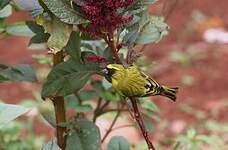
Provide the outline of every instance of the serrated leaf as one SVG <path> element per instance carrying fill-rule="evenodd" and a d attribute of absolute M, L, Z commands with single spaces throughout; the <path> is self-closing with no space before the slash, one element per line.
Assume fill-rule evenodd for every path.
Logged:
<path fill-rule="evenodd" d="M 69 4 L 65 3 L 68 1 L 60 0 L 43 0 L 43 1 L 50 11 L 58 18 L 62 21 L 68 24 L 80 24 L 88 22 L 88 21 L 83 18 L 80 16 L 79 16 L 78 12 L 77 12 L 71 8 Z"/>
<path fill-rule="evenodd" d="M 31 109 L 22 106 L 9 104 L 0 103 L 0 128 L 6 125 L 11 121 L 24 114 L 30 110 Z"/>
<path fill-rule="evenodd" d="M 51 140 L 47 143 L 42 146 L 41 150 L 61 150 L 58 145 L 56 140 L 52 139 L 54 140 Z"/>
<path fill-rule="evenodd" d="M 8 34 L 19 36 L 33 36 L 34 34 L 28 27 L 25 23 L 26 22 L 16 22 L 18 23 L 14 23 L 6 26 L 6 29 L 5 29 Z"/>
<path fill-rule="evenodd" d="M 72 61 L 74 60 L 69 60 L 69 61 L 59 64 L 55 67 L 53 69 L 49 74 L 45 83 L 43 87 L 42 93 L 42 97 L 47 97 L 55 95 L 64 96 L 69 95 L 81 89 L 86 83 L 89 79 L 90 76 L 94 73 L 99 71 L 100 69 L 99 65 L 94 63 L 90 63 L 88 62 L 83 64 L 83 63 Z"/>
<path fill-rule="evenodd" d="M 37 80 L 36 76 L 35 71 L 32 67 L 32 66 L 25 64 L 21 64 L 17 65 L 13 67 L 6 66 L 8 67 L 4 69 L 0 69 L 0 82 L 5 81 L 28 81 L 32 82 L 37 81 Z"/>
<path fill-rule="evenodd" d="M 1 0 L 0 3 L 0 10 L 4 8 L 5 6 L 9 4 L 11 0 Z"/>
<path fill-rule="evenodd" d="M 4 18 L 10 16 L 12 13 L 12 6 L 10 5 L 5 6 L 4 8 L 0 10 L 0 18 Z"/>
<path fill-rule="evenodd" d="M 136 43 L 141 44 L 146 44 L 150 43 L 155 42 L 155 43 L 160 41 L 162 37 L 168 34 L 167 28 L 168 30 L 168 26 L 165 22 L 164 24 L 164 19 L 163 17 L 151 16 L 148 21 L 149 22 L 145 22 L 145 23 L 142 27 L 142 28 L 139 33 L 139 36 L 137 38 Z"/>
<path fill-rule="evenodd" d="M 87 119 L 85 118 L 76 118 L 76 119 L 73 123 L 75 130 L 67 136 L 67 143 L 66 150 L 100 150 L 101 148 L 101 139 L 99 129 L 97 126 Z"/>
<path fill-rule="evenodd" d="M 128 141 L 123 137 L 121 136 L 115 136 L 113 137 L 112 137 L 108 144 L 108 150 L 129 150 L 130 148 Z"/>
<path fill-rule="evenodd" d="M 76 61 L 81 61 L 81 52 L 80 48 L 81 44 L 81 38 L 78 32 L 75 32 L 73 31 L 70 36 L 69 41 L 68 41 L 66 46 L 65 48 L 67 53 Z"/>

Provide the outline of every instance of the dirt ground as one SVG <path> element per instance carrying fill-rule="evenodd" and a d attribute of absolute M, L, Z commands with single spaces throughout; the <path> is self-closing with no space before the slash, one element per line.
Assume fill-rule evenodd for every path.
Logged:
<path fill-rule="evenodd" d="M 185 105 L 189 106 L 196 111 L 203 111 L 208 119 L 214 117 L 211 112 L 215 110 L 220 112 L 214 119 L 223 122 L 228 122 L 228 119 L 226 115 L 228 112 L 227 106 L 228 98 L 228 66 L 228 44 L 206 43 L 202 37 L 202 33 L 207 29 L 213 27 L 221 27 L 228 30 L 228 0 L 222 0 L 217 1 L 211 0 L 179 0 L 179 1 L 175 9 L 167 21 L 170 28 L 169 35 L 164 38 L 158 44 L 154 44 L 147 47 L 145 52 L 149 59 L 147 61 L 153 62 L 153 64 L 149 72 L 161 83 L 173 86 L 179 86 L 180 90 L 177 97 L 177 102 L 174 103 L 160 97 L 153 97 L 154 102 L 159 105 L 161 110 L 160 114 L 161 118 L 170 122 L 170 128 L 172 128 L 179 121 L 183 122 L 186 124 L 197 124 L 198 122 L 197 117 L 193 114 L 185 112 Z M 0 41 L 0 63 L 10 64 L 25 63 L 30 63 L 38 67 L 38 65 L 32 60 L 32 54 L 39 52 L 29 50 L 26 48 L 29 38 L 15 37 L 11 37 Z M 29 83 L 4 83 L 0 85 L 0 99 L 8 103 L 16 103 L 23 99 L 32 97 L 31 90 L 34 86 Z M 182 52 L 186 54 L 187 63 L 176 60 L 171 57 L 175 51 Z M 194 21 L 192 13 L 197 11 L 205 15 L 208 19 L 199 23 Z M 28 17 L 27 13 L 15 13 L 8 21 L 9 22 L 20 20 L 23 20 Z M 159 2 L 151 8 L 151 12 L 159 11 L 163 2 Z M 175 134 L 174 129 L 167 129 L 165 135 Z M 194 54 L 189 58 L 192 53 L 187 53 L 190 49 Z M 218 20 L 213 18 L 219 18 Z"/>

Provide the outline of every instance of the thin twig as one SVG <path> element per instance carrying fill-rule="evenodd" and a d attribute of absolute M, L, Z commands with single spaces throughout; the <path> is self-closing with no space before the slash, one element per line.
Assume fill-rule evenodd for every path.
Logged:
<path fill-rule="evenodd" d="M 100 108 L 101 110 L 105 110 L 103 109 L 110 104 L 110 101 L 106 101 Z"/>
<path fill-rule="evenodd" d="M 107 42 L 109 43 L 107 43 L 111 49 L 112 51 L 112 53 L 114 57 L 116 63 L 121 64 L 122 64 L 120 59 L 116 48 L 116 44 L 114 40 L 114 36 L 113 32 L 111 33 L 109 33 L 108 36 L 108 41 Z"/>
<path fill-rule="evenodd" d="M 118 118 L 121 113 L 121 109 L 125 106 L 123 104 L 120 109 L 118 109 L 117 113 L 110 126 L 109 127 L 109 128 L 105 134 L 101 141 L 103 143 L 112 130 L 112 129 L 116 122 Z"/>
<path fill-rule="evenodd" d="M 134 112 L 134 115 L 137 122 L 140 128 L 145 140 L 146 140 L 149 150 L 155 150 L 155 148 L 152 143 L 149 139 L 148 133 L 145 126 L 141 115 L 138 108 L 137 103 L 137 99 L 135 98 L 130 98 Z"/>
<path fill-rule="evenodd" d="M 102 98 L 99 98 L 97 107 L 94 112 L 93 122 L 96 122 L 96 120 L 100 115 L 104 113 L 105 106 L 106 107 L 109 105 L 110 101 L 106 101 L 101 107 L 101 102 Z"/>
<path fill-rule="evenodd" d="M 95 123 L 98 116 L 99 116 L 98 113 L 99 112 L 102 100 L 102 99 L 103 98 L 99 97 L 96 108 L 95 107 L 93 119 L 93 123 Z"/>

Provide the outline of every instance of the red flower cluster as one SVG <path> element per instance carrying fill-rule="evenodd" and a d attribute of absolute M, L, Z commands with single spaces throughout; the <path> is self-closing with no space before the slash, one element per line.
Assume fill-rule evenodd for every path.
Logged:
<path fill-rule="evenodd" d="M 89 25 L 85 27 L 81 26 L 79 27 L 81 31 L 90 35 L 94 37 L 102 37 L 104 34 L 114 30 L 118 28 L 132 20 L 133 16 L 121 16 L 118 12 L 121 8 L 123 9 L 128 7 L 133 4 L 134 0 L 86 0 L 83 2 L 79 3 L 79 5 L 82 11 L 82 15 L 87 19 L 90 21 L 90 25 Z"/>
<path fill-rule="evenodd" d="M 104 63 L 108 61 L 103 57 L 95 55 L 88 55 L 90 56 L 85 56 L 84 59 L 91 62 Z"/>

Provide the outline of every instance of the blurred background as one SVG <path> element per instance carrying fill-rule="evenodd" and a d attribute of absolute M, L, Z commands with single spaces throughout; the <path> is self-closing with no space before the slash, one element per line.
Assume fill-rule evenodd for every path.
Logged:
<path fill-rule="evenodd" d="M 153 102 L 159 107 L 158 117 L 151 121 L 154 123 L 151 134 L 151 137 L 155 142 L 159 149 L 171 149 L 170 146 L 174 141 L 184 141 L 191 144 L 189 149 L 193 150 L 197 149 L 208 150 L 222 150 L 228 149 L 228 118 L 226 113 L 228 113 L 228 49 L 228 0 L 222 0 L 217 1 L 211 0 L 179 0 L 176 4 L 172 12 L 168 17 L 167 23 L 170 27 L 168 35 L 157 44 L 147 45 L 145 52 L 147 59 L 144 61 L 151 64 L 148 71 L 156 80 L 163 84 L 181 87 L 178 94 L 177 102 L 173 103 L 161 97 L 152 97 Z M 4 38 L 0 37 L 0 63 L 12 65 L 27 63 L 32 64 L 38 71 L 38 75 L 39 79 L 43 79 L 48 72 L 49 65 L 37 63 L 37 60 L 41 62 L 50 61 L 42 57 L 47 55 L 47 51 L 37 50 L 32 50 L 27 47 L 29 41 L 28 37 L 11 36 Z M 54 130 L 38 116 L 37 110 L 33 110 L 26 115 L 27 121 L 16 121 L 1 133 L 8 135 L 14 135 L 25 140 L 27 144 L 36 147 L 51 138 L 54 134 Z M 0 83 L 0 100 L 6 103 L 10 103 L 14 104 L 21 103 L 26 103 L 26 105 L 32 105 L 31 99 L 35 103 L 35 99 L 40 99 L 41 84 L 34 84 L 25 82 L 9 83 Z M 111 135 L 122 135 L 129 139 L 130 142 L 135 144 L 135 150 L 141 150 L 146 149 L 144 144 L 138 144 L 143 141 L 138 131 L 130 127 L 115 130 Z M 14 12 L 5 22 L 10 23 L 31 19 L 27 12 L 19 11 L 21 12 Z M 151 7 L 151 14 L 159 14 L 162 10 L 164 4 L 164 0 L 159 0 L 156 4 Z M 102 119 L 97 122 L 104 132 L 108 124 L 110 124 L 109 117 L 106 119 Z M 123 117 L 115 126 L 129 124 L 129 120 Z M 19 132 L 22 125 L 25 129 L 24 133 Z M 28 149 L 31 147 L 24 147 Z"/>

